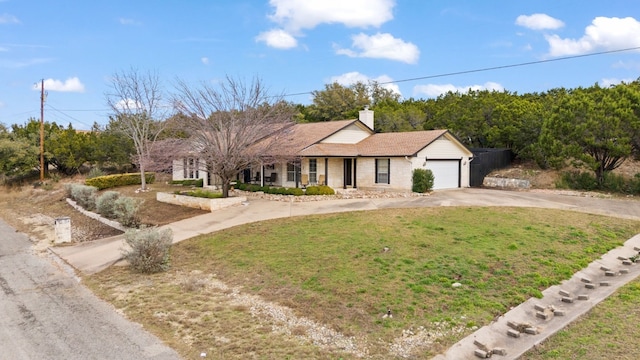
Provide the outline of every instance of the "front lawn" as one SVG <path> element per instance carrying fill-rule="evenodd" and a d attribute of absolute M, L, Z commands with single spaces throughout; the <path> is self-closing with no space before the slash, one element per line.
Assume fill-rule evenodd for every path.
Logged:
<path fill-rule="evenodd" d="M 135 321 L 140 322 L 187 358 L 196 358 L 203 352 L 210 354 L 210 358 L 354 358 L 358 355 L 383 359 L 405 356 L 425 358 L 436 354 L 526 299 L 561 281 L 640 231 L 640 222 L 556 210 L 472 207 L 468 208 L 433 208 L 380 210 L 282 219 L 245 225 L 178 243 L 172 250 L 171 270 L 166 273 L 147 276 L 132 274 L 124 267 L 113 267 L 86 280 L 89 286 Z M 318 331 L 334 340 L 332 345 L 317 336 Z M 393 317 L 383 317 L 390 310 Z"/>

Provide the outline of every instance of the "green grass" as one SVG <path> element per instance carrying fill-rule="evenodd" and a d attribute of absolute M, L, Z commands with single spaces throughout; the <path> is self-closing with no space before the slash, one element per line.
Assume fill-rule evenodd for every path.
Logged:
<path fill-rule="evenodd" d="M 562 330 L 539 346 L 522 356 L 522 360 L 567 359 L 640 359 L 640 348 L 637 344 L 640 334 L 639 322 L 640 318 L 640 279 L 636 279 L 605 300 L 577 322 Z"/>
<path fill-rule="evenodd" d="M 416 350 L 415 356 L 421 358 L 434 355 L 529 297 L 540 297 L 542 290 L 567 278 L 607 251 L 621 244 L 640 230 L 639 222 L 555 210 L 499 208 L 420 208 L 347 213 L 283 219 L 246 225 L 179 243 L 172 249 L 172 271 L 153 277 L 154 289 L 137 291 L 144 295 L 145 303 L 127 314 L 143 323 L 152 316 L 152 310 L 170 302 L 157 299 L 157 289 L 179 274 L 191 273 L 214 274 L 225 283 L 242 287 L 244 291 L 289 307 L 299 315 L 310 318 L 347 335 L 365 339 L 371 357 L 389 358 L 389 344 L 401 336 L 403 329 L 444 327 L 458 331 L 443 334 L 432 346 Z M 90 282 L 110 300 L 119 284 L 144 281 L 121 269 L 111 269 L 93 277 Z M 195 351 L 177 344 L 183 356 L 192 357 Z M 170 329 L 158 330 L 159 336 L 165 339 L 174 337 Z M 263 348 L 260 357 L 269 358 L 274 354 L 269 349 L 278 345 Z M 180 301 L 189 305 L 191 293 L 182 292 Z M 391 320 L 382 318 L 388 307 L 395 315 Z M 461 282 L 462 287 L 452 288 L 453 282 Z M 125 307 L 127 303 L 116 302 L 116 307 Z M 206 344 L 208 334 L 201 341 Z"/>

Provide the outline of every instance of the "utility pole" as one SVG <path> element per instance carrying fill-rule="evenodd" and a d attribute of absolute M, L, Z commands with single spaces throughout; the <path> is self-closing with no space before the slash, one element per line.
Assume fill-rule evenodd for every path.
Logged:
<path fill-rule="evenodd" d="M 44 78 L 41 81 L 41 97 L 40 120 L 40 183 L 44 182 L 44 175 L 45 171 L 44 166 L 44 103 L 45 97 L 44 88 Z"/>

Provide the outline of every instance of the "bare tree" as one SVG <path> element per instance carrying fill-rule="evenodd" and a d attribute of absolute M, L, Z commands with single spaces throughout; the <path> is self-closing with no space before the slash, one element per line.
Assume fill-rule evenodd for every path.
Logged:
<path fill-rule="evenodd" d="M 139 165 L 141 176 L 141 187 L 143 191 L 147 189 L 145 175 L 146 166 L 150 159 L 151 148 L 163 129 L 166 104 L 162 104 L 163 96 L 158 74 L 154 72 L 142 73 L 132 67 L 129 71 L 116 73 L 112 76 L 110 92 L 105 94 L 107 103 L 113 112 L 110 122 L 111 127 L 123 133 L 133 141 L 136 152 L 135 160 Z"/>
<path fill-rule="evenodd" d="M 277 140 L 293 122 L 293 107 L 283 101 L 281 96 L 272 96 L 259 78 L 255 78 L 249 83 L 228 77 L 216 88 L 207 83 L 201 83 L 199 87 L 193 88 L 179 80 L 177 85 L 178 91 L 174 101 L 175 108 L 184 116 L 184 128 L 189 135 L 194 150 L 206 161 L 210 174 L 218 176 L 222 184 L 223 198 L 228 196 L 229 184 L 242 170 L 261 161 L 265 154 L 273 153 L 273 148 L 279 145 Z"/>

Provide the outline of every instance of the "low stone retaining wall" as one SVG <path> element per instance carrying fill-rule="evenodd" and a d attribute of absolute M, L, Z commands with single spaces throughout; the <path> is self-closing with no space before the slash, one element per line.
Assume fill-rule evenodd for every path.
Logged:
<path fill-rule="evenodd" d="M 493 188 L 498 188 L 521 189 L 529 189 L 531 185 L 530 184 L 529 180 L 525 180 L 508 178 L 485 177 L 483 182 L 483 186 Z"/>
<path fill-rule="evenodd" d="M 121 231 L 126 231 L 126 228 L 118 222 L 113 220 L 108 219 L 103 217 L 99 214 L 86 210 L 79 205 L 73 200 L 67 197 L 66 202 L 78 211 L 87 216 L 104 224 Z"/>
<path fill-rule="evenodd" d="M 234 197 L 212 199 L 166 193 L 158 192 L 156 196 L 157 201 L 183 206 L 199 209 L 211 211 L 219 210 L 228 207 L 238 205 L 246 201 L 246 197 L 242 196 Z"/>

